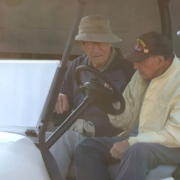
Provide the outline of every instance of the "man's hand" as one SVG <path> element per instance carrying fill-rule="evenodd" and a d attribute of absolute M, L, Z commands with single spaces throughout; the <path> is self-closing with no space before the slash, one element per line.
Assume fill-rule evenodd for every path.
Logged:
<path fill-rule="evenodd" d="M 110 151 L 111 156 L 116 159 L 121 159 L 121 158 L 124 153 L 130 146 L 128 140 L 125 140 L 114 144 L 111 150 Z"/>
<path fill-rule="evenodd" d="M 104 86 L 105 87 L 108 89 L 113 90 L 109 85 L 110 84 L 105 83 Z"/>
<path fill-rule="evenodd" d="M 56 112 L 58 114 L 62 114 L 63 112 L 68 110 L 69 109 L 69 105 L 67 97 L 65 94 L 59 94 L 58 98 L 56 103 L 54 112 Z"/>

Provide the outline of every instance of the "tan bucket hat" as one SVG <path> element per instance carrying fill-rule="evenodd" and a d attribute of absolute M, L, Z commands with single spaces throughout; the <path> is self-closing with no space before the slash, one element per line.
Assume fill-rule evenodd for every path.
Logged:
<path fill-rule="evenodd" d="M 104 17 L 100 15 L 90 15 L 92 16 L 87 16 L 83 18 L 82 19 L 79 26 L 79 33 L 75 38 L 76 41 L 84 41 L 101 42 L 105 42 L 112 43 L 116 42 L 121 41 L 121 39 L 112 33 L 110 25 L 110 20 L 105 17 Z"/>

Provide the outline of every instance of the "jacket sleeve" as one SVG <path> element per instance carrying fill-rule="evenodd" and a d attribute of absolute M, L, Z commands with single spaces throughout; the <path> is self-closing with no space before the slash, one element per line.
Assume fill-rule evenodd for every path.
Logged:
<path fill-rule="evenodd" d="M 125 90 L 123 94 L 123 95 L 125 99 L 126 106 L 125 110 L 122 114 L 118 115 L 112 115 L 108 114 L 110 121 L 114 127 L 117 127 L 123 129 L 123 130 L 127 130 L 134 119 L 136 119 L 136 118 L 138 114 L 135 110 L 134 112 L 135 106 L 135 102 L 134 98 L 133 93 L 132 94 L 134 88 L 136 84 L 137 83 L 133 83 L 136 82 L 136 73 L 133 77 L 129 84 L 127 85 Z"/>
<path fill-rule="evenodd" d="M 73 85 L 72 78 L 74 73 L 74 69 L 72 64 L 70 64 L 65 74 L 64 78 L 60 92 L 60 93 L 65 94 L 69 97 L 72 97 L 73 91 Z"/>
<path fill-rule="evenodd" d="M 138 142 L 156 143 L 169 147 L 179 147 L 180 145 L 180 97 L 178 97 L 178 101 L 171 109 L 170 113 L 169 118 L 166 122 L 165 126 L 164 127 L 161 131 L 157 132 L 151 132 L 141 133 L 136 137 L 130 137 L 129 140 L 130 145 L 132 145 Z"/>
<path fill-rule="evenodd" d="M 69 64 L 68 68 L 65 74 L 64 78 L 60 92 L 61 93 L 65 94 L 69 97 L 67 98 L 71 98 L 72 100 L 73 96 L 74 88 L 75 75 L 74 77 L 76 67 L 80 66 L 78 65 L 82 65 L 85 63 L 81 63 L 85 60 L 86 60 L 86 56 L 84 55 L 83 55 L 79 57 L 74 60 L 73 61 L 71 64 Z"/>
<path fill-rule="evenodd" d="M 71 63 L 68 68 L 65 74 L 63 82 L 61 88 L 60 93 L 67 95 L 68 100 L 70 107 L 70 109 L 72 109 L 73 103 L 73 89 L 74 91 L 73 80 L 75 67 L 74 63 Z"/>

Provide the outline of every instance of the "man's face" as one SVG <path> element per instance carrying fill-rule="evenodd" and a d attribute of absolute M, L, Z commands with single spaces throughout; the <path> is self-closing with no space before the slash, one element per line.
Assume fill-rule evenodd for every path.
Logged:
<path fill-rule="evenodd" d="M 137 70 L 142 79 L 147 80 L 151 80 L 156 77 L 158 76 L 159 68 L 160 70 L 160 65 L 159 56 L 152 56 L 143 61 L 139 62 L 135 62 L 134 65 L 134 69 L 138 69 Z"/>
<path fill-rule="evenodd" d="M 87 42 L 81 42 L 81 48 L 84 50 L 88 57 L 91 63 L 96 69 L 100 69 L 103 68 L 103 67 L 107 62 L 110 56 L 111 52 L 111 48 L 112 44 L 108 43 L 101 43 L 91 42 L 85 41 Z"/>

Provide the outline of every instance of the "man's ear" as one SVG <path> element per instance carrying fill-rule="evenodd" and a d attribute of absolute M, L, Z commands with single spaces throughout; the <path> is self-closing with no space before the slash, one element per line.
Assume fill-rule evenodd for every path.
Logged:
<path fill-rule="evenodd" d="M 164 56 L 158 56 L 158 62 L 159 60 L 158 64 L 160 68 L 161 67 L 164 65 L 165 61 Z"/>

